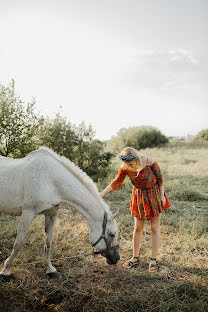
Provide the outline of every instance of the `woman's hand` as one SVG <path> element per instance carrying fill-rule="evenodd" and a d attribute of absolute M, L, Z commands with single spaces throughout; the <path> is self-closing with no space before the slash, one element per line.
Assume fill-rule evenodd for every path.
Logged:
<path fill-rule="evenodd" d="M 166 203 L 166 199 L 164 195 L 160 197 L 162 198 L 161 199 L 163 205 L 164 207 Z"/>
<path fill-rule="evenodd" d="M 160 186 L 161 202 L 162 200 L 163 207 L 166 203 L 166 199 L 164 193 L 164 184 Z"/>

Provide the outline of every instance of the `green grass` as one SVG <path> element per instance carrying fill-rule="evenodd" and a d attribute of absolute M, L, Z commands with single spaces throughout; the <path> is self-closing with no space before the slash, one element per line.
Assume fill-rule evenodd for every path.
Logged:
<path fill-rule="evenodd" d="M 207 294 L 207 259 L 208 173 L 208 151 L 206 146 L 171 146 L 159 149 L 150 149 L 143 151 L 156 159 L 160 165 L 164 174 L 165 186 L 171 205 L 162 215 L 161 224 L 161 242 L 159 259 L 159 272 L 151 276 L 148 272 L 148 263 L 151 250 L 151 235 L 149 221 L 145 227 L 143 244 L 141 250 L 141 265 L 131 270 L 122 269 L 122 263 L 132 255 L 132 233 L 134 225 L 134 221 L 130 214 L 129 208 L 132 186 L 127 179 L 120 189 L 116 193 L 112 192 L 106 195 L 105 199 L 110 205 L 113 212 L 120 208 L 118 219 L 121 253 L 121 259 L 117 265 L 113 266 L 107 265 L 104 258 L 100 256 L 95 257 L 91 256 L 84 257 L 83 254 L 91 251 L 88 235 L 89 229 L 87 224 L 83 217 L 74 210 L 65 206 L 61 210 L 55 229 L 52 258 L 57 260 L 53 261 L 59 272 L 58 279 L 52 280 L 47 278 L 42 262 L 34 263 L 42 260 L 44 240 L 44 220 L 41 215 L 33 222 L 21 251 L 15 261 L 13 269 L 14 278 L 7 282 L 0 280 L 0 310 L 6 312 L 33 311 L 109 311 L 156 311 L 208 311 Z M 18 218 L 0 216 L 0 258 L 2 262 L 10 254 L 16 234 Z M 115 177 L 120 163 L 116 157 L 109 177 L 97 184 L 100 191 Z M 75 258 L 76 254 L 81 256 Z"/>

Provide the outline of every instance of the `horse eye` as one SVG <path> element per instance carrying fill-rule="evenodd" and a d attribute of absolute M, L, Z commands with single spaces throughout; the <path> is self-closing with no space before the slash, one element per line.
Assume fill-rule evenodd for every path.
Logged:
<path fill-rule="evenodd" d="M 115 238 L 115 234 L 111 233 L 108 235 L 112 238 Z"/>

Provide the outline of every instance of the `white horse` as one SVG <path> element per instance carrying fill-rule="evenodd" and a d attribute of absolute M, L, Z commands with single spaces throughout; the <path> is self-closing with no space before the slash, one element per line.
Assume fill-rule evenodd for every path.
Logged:
<path fill-rule="evenodd" d="M 60 203 L 66 203 L 75 208 L 85 217 L 89 225 L 90 231 L 90 238 L 91 244 L 101 251 L 101 254 L 106 257 L 107 263 L 114 264 L 120 259 L 119 245 L 117 243 L 117 227 L 115 219 L 116 213 L 113 216 L 108 206 L 101 197 L 93 181 L 79 168 L 66 158 L 57 154 L 48 148 L 40 146 L 39 150 L 34 151 L 22 159 L 14 159 L 0 156 L 0 213 L 17 216 L 21 216 L 19 223 L 17 235 L 11 255 L 5 261 L 3 269 L 0 274 L 8 277 L 11 273 L 10 268 L 14 259 L 22 245 L 29 227 L 32 221 L 38 214 L 45 214 L 45 224 L 46 240 L 44 256 L 44 260 L 47 267 L 46 274 L 52 274 L 57 273 L 56 269 L 52 266 L 50 256 L 53 231 L 54 224 L 58 211 Z"/>

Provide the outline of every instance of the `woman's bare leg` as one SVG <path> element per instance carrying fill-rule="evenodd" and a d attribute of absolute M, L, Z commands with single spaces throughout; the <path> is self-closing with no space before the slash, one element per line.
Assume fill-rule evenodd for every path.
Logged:
<path fill-rule="evenodd" d="M 141 245 L 143 236 L 143 231 L 145 223 L 145 220 L 142 220 L 135 217 L 135 225 L 133 233 L 133 257 L 129 260 L 124 263 L 123 266 L 127 268 L 131 267 L 134 265 L 131 263 L 138 263 L 139 258 L 138 260 Z M 136 257 L 138 258 L 133 258 Z"/>
<path fill-rule="evenodd" d="M 153 258 L 157 258 L 158 254 L 158 252 L 160 244 L 160 225 L 161 213 L 159 216 L 155 217 L 150 220 L 151 229 L 152 243 L 152 252 L 151 257 Z M 150 260 L 150 264 L 151 263 L 155 264 L 157 262 L 153 260 Z"/>
<path fill-rule="evenodd" d="M 133 233 L 133 257 L 139 257 L 139 254 L 142 241 L 143 237 L 143 232 L 145 224 L 145 220 L 143 219 L 139 219 L 135 217 L 134 219 L 135 221 L 135 225 Z"/>

